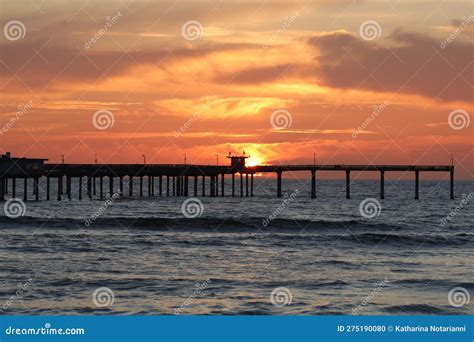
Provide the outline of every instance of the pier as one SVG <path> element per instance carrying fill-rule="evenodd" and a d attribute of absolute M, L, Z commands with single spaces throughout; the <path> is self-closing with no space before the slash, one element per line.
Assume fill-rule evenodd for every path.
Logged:
<path fill-rule="evenodd" d="M 128 181 L 128 197 L 135 197 L 133 185 L 135 181 L 139 184 L 137 197 L 152 196 L 204 196 L 217 197 L 225 195 L 226 179 L 230 177 L 231 197 L 254 197 L 254 174 L 275 174 L 277 186 L 276 196 L 282 198 L 283 172 L 306 171 L 311 179 L 311 198 L 316 198 L 317 173 L 321 171 L 344 172 L 346 181 L 345 194 L 348 200 L 351 196 L 351 172 L 375 171 L 380 173 L 380 198 L 385 199 L 385 172 L 411 172 L 414 176 L 414 199 L 419 199 L 419 181 L 421 172 L 448 172 L 450 176 L 450 199 L 454 199 L 454 165 L 283 165 L 268 165 L 246 166 L 247 155 L 235 156 L 229 154 L 230 165 L 156 164 L 86 164 L 46 163 L 47 159 L 31 158 L 13 158 L 8 152 L 0 158 L 0 201 L 4 201 L 8 193 L 13 198 L 21 198 L 25 201 L 32 200 L 40 200 L 40 182 L 45 192 L 42 197 L 46 200 L 57 199 L 57 200 L 72 199 L 73 178 L 78 188 L 78 200 L 97 198 L 101 199 L 111 196 L 117 192 L 116 185 L 118 180 L 118 193 L 124 198 L 124 180 Z M 19 197 L 17 191 L 17 181 L 23 181 L 23 194 Z M 28 194 L 28 179 L 33 179 L 32 197 Z M 55 194 L 50 193 L 52 181 L 57 184 Z M 236 188 L 236 177 L 239 177 L 239 189 Z M 206 195 L 206 184 L 210 185 Z"/>

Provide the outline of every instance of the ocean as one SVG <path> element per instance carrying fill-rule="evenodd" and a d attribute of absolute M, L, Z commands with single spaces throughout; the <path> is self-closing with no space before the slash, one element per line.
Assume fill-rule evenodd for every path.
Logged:
<path fill-rule="evenodd" d="M 77 199 L 77 179 L 73 181 L 73 200 L 26 201 L 22 217 L 10 218 L 0 209 L 0 314 L 67 315 L 92 314 L 171 315 L 175 314 L 248 315 L 316 315 L 339 314 L 368 315 L 431 314 L 474 314 L 474 307 L 470 297 L 474 290 L 473 207 L 474 181 L 455 181 L 455 200 L 449 200 L 449 181 L 421 180 L 420 185 L 420 200 L 414 200 L 414 181 L 385 179 L 385 199 L 379 200 L 379 182 L 375 180 L 354 180 L 351 186 L 352 199 L 345 199 L 344 180 L 318 180 L 317 199 L 310 199 L 310 179 L 283 179 L 284 198 L 276 198 L 276 179 L 255 177 L 255 197 L 230 197 L 230 183 L 227 179 L 226 197 L 138 197 L 138 181 L 134 182 L 134 198 L 128 198 L 127 183 L 122 198 L 88 200 L 84 193 L 82 202 Z M 44 184 L 40 183 L 40 197 L 44 199 Z M 21 182 L 17 183 L 17 193 L 22 194 Z"/>

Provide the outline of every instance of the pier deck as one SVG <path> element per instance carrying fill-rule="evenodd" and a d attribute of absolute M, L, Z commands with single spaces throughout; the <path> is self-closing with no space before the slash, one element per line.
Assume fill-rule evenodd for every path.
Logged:
<path fill-rule="evenodd" d="M 323 165 L 314 164 L 304 165 L 268 165 L 246 166 L 245 162 L 246 156 L 228 156 L 231 160 L 231 165 L 158 164 L 61 164 L 44 163 L 45 159 L 11 158 L 8 153 L 0 158 L 0 201 L 5 200 L 5 195 L 9 190 L 9 180 L 11 184 L 11 191 L 12 197 L 16 196 L 16 179 L 24 179 L 23 200 L 28 200 L 28 179 L 33 179 L 33 192 L 35 200 L 39 200 L 39 187 L 40 179 L 46 179 L 46 200 L 51 199 L 50 190 L 51 178 L 57 182 L 57 199 L 61 200 L 65 194 L 70 200 L 71 196 L 71 178 L 79 178 L 79 199 L 82 199 L 83 178 L 86 178 L 86 196 L 91 199 L 98 193 L 99 198 L 105 198 L 104 185 L 104 178 L 108 180 L 108 192 L 111 197 L 117 191 L 114 185 L 114 179 L 118 178 L 119 182 L 118 192 L 123 196 L 124 178 L 128 178 L 129 186 L 129 196 L 133 197 L 133 183 L 135 179 L 139 182 L 138 196 L 144 196 L 143 186 L 146 179 L 148 189 L 147 196 L 155 196 L 155 177 L 158 181 L 158 196 L 206 196 L 206 179 L 210 181 L 209 196 L 214 197 L 219 196 L 219 180 L 220 182 L 220 195 L 225 196 L 225 175 L 231 175 L 231 196 L 236 196 L 236 176 L 240 177 L 240 191 L 238 195 L 245 197 L 254 196 L 254 174 L 259 173 L 276 173 L 277 189 L 276 197 L 282 197 L 282 173 L 292 171 L 303 171 L 310 172 L 311 178 L 311 197 L 316 199 L 316 176 L 318 171 L 344 171 L 346 176 L 346 198 L 350 198 L 351 172 L 375 171 L 380 173 L 380 199 L 385 197 L 385 172 L 414 172 L 415 186 L 414 198 L 419 200 L 419 186 L 420 172 L 448 172 L 450 176 L 450 198 L 454 200 L 454 165 L 448 165 Z M 191 178 L 193 182 L 193 191 L 189 191 Z M 66 184 L 66 191 L 64 191 L 64 180 Z M 99 188 L 97 192 L 97 180 Z"/>

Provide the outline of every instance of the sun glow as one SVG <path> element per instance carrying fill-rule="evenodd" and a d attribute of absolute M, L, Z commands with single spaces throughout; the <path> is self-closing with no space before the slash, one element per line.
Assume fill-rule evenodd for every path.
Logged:
<path fill-rule="evenodd" d="M 246 166 L 248 166 L 250 167 L 264 164 L 263 159 L 262 157 L 255 154 L 250 153 L 250 155 L 248 159 L 246 161 Z"/>

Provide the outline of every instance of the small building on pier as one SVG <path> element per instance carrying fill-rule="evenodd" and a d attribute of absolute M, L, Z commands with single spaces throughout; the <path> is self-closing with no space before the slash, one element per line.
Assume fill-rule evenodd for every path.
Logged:
<path fill-rule="evenodd" d="M 7 152 L 1 156 L 0 161 L 0 178 L 25 178 L 39 177 L 43 175 L 45 167 L 43 163 L 49 159 L 31 158 L 17 158 L 11 157 L 10 152 Z"/>
<path fill-rule="evenodd" d="M 226 157 L 231 160 L 231 168 L 232 172 L 236 172 L 243 171 L 246 167 L 246 159 L 250 157 L 250 156 L 245 155 L 245 151 L 242 156 L 237 156 L 231 155 L 230 151 L 229 153 L 230 154 Z"/>

